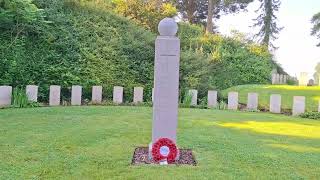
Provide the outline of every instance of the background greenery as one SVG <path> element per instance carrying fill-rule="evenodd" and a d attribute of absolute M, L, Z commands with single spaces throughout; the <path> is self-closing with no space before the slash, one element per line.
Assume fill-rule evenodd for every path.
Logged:
<path fill-rule="evenodd" d="M 136 12 L 135 17 L 144 17 L 145 13 L 150 13 L 147 4 L 144 11 L 134 11 L 130 10 L 120 11 L 122 7 L 117 2 L 93 0 L 19 0 L 9 1 L 1 0 L 0 29 L 0 85 L 6 85 L 19 86 L 23 87 L 28 84 L 38 85 L 40 94 L 39 101 L 48 101 L 48 90 L 50 85 L 61 85 L 63 100 L 70 100 L 70 86 L 76 84 L 84 86 L 84 99 L 90 99 L 91 85 L 102 85 L 104 89 L 104 99 L 110 99 L 112 92 L 112 87 L 116 85 L 125 87 L 125 101 L 132 101 L 133 86 L 144 86 L 146 100 L 150 100 L 153 82 L 154 43 L 156 36 L 154 28 L 160 19 L 173 13 L 174 7 L 167 5 L 158 12 L 151 15 L 156 16 L 155 20 L 147 23 L 136 18 L 132 18 L 131 14 L 126 12 Z M 195 88 L 199 90 L 199 98 L 203 99 L 206 95 L 208 89 L 222 89 L 241 84 L 265 84 L 270 82 L 270 73 L 273 68 L 278 66 L 272 61 L 272 57 L 267 48 L 256 44 L 244 38 L 242 34 L 235 32 L 232 37 L 224 37 L 218 34 L 213 35 L 204 33 L 203 27 L 180 22 L 179 36 L 182 43 L 180 85 L 182 96 L 187 88 Z"/>

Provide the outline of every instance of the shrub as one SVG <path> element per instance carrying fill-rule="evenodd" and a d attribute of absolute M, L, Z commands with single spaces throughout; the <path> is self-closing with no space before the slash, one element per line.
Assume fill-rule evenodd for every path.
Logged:
<path fill-rule="evenodd" d="M 320 112 L 307 112 L 302 114 L 299 116 L 303 118 L 313 119 L 320 120 Z"/>
<path fill-rule="evenodd" d="M 37 107 L 40 105 L 36 102 L 31 102 L 29 101 L 25 91 L 24 89 L 20 88 L 18 88 L 18 87 L 14 89 L 12 99 L 12 107 L 17 108 L 35 107 Z"/>

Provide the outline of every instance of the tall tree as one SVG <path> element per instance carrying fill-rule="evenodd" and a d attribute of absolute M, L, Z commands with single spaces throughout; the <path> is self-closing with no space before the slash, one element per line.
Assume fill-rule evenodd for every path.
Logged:
<path fill-rule="evenodd" d="M 318 13 L 313 16 L 311 21 L 313 25 L 311 33 L 311 35 L 318 37 L 316 38 L 320 40 L 320 12 Z M 320 41 L 319 44 L 316 45 L 319 47 L 320 47 Z"/>
<path fill-rule="evenodd" d="M 213 18 L 214 14 L 213 12 L 214 2 L 216 1 L 212 0 L 208 0 L 208 10 L 207 21 L 206 32 L 208 33 L 212 33 L 214 32 L 213 27 L 214 27 L 213 24 Z"/>
<path fill-rule="evenodd" d="M 207 32 L 213 32 L 215 27 L 216 27 L 214 23 L 214 19 L 219 19 L 222 14 L 235 13 L 245 9 L 249 3 L 253 1 L 254 0 L 177 0 L 177 8 L 182 16 L 182 18 L 186 20 L 191 23 L 202 24 L 206 24 L 206 28 Z"/>
<path fill-rule="evenodd" d="M 254 23 L 253 27 L 260 27 L 260 28 L 259 32 L 255 35 L 255 38 L 258 38 L 259 42 L 264 45 L 271 49 L 276 49 L 276 48 L 272 42 L 278 38 L 278 36 L 277 36 L 283 28 L 284 27 L 279 27 L 278 23 L 278 19 L 275 13 L 280 10 L 279 9 L 281 4 L 280 0 L 258 0 L 262 3 L 261 4 L 258 10 L 256 10 L 256 14 L 260 12 L 260 14 L 255 20 L 254 18 L 255 23 Z"/>

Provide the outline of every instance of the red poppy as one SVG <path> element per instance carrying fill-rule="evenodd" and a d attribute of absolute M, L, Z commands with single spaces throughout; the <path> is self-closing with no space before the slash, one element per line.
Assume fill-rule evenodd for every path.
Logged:
<path fill-rule="evenodd" d="M 153 144 L 152 149 L 152 155 L 153 159 L 157 162 L 164 160 L 167 160 L 168 163 L 172 163 L 175 162 L 176 158 L 178 155 L 178 149 L 174 142 L 171 140 L 167 138 L 160 138 Z M 162 148 L 168 149 L 170 151 L 166 154 L 161 153 L 160 149 Z"/>

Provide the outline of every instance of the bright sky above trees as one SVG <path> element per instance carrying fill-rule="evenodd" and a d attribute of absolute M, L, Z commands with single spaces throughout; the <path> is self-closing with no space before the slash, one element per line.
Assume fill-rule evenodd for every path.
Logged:
<path fill-rule="evenodd" d="M 282 0 L 281 8 L 278 14 L 279 22 L 279 26 L 285 26 L 275 44 L 279 49 L 275 53 L 277 61 L 281 64 L 290 75 L 295 76 L 295 75 L 299 76 L 300 72 L 308 72 L 311 79 L 316 63 L 320 61 L 320 48 L 315 46 L 318 42 L 316 38 L 310 35 L 312 25 L 310 21 L 313 15 L 320 11 L 320 0 L 306 0 L 302 1 L 298 0 Z M 235 29 L 245 33 L 252 35 L 258 30 L 248 27 L 253 24 L 252 19 L 258 15 L 254 12 L 260 4 L 256 1 L 248 6 L 248 12 L 244 12 L 239 14 L 223 16 L 221 18 L 218 22 L 219 26 L 219 31 L 224 34 L 230 34 L 230 31 Z"/>

